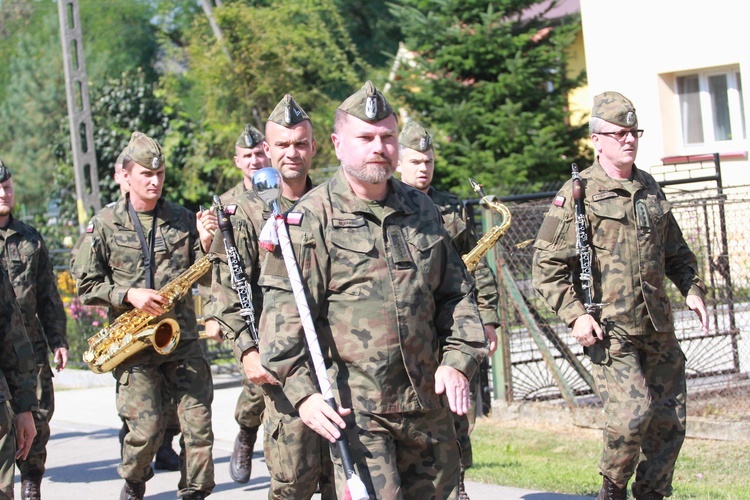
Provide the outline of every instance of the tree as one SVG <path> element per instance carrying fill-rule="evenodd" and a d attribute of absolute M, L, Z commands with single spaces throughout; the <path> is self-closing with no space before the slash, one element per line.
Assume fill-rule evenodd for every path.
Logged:
<path fill-rule="evenodd" d="M 569 125 L 566 106 L 568 92 L 580 85 L 585 77 L 568 78 L 566 68 L 566 50 L 572 43 L 579 28 L 578 19 L 549 20 L 542 15 L 530 16 L 524 12 L 538 1 L 532 0 L 403 0 L 401 5 L 391 4 L 391 9 L 400 20 L 406 46 L 414 55 L 413 64 L 403 63 L 391 91 L 391 99 L 407 107 L 411 116 L 431 129 L 438 147 L 436 166 L 436 185 L 466 196 L 472 194 L 466 178 L 473 177 L 495 192 L 507 192 L 507 186 L 521 183 L 537 185 L 569 176 L 571 161 L 587 162 L 581 156 L 588 153 L 580 145 L 587 129 Z"/>

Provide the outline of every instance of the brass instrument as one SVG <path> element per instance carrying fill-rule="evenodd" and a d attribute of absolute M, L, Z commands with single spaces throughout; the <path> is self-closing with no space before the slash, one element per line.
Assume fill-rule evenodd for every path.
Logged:
<path fill-rule="evenodd" d="M 489 207 L 501 214 L 502 220 L 500 224 L 493 227 L 478 241 L 476 246 L 462 258 L 468 270 L 473 273 L 480 261 L 484 256 L 495 244 L 502 235 L 507 231 L 511 224 L 512 217 L 510 212 L 506 206 L 496 201 L 490 199 L 484 194 L 482 186 L 470 178 L 469 180 L 474 190 Z"/>
<path fill-rule="evenodd" d="M 177 347 L 180 337 L 179 325 L 174 319 L 166 318 L 156 324 L 149 324 L 155 317 L 136 308 L 121 315 L 110 325 L 88 339 L 89 349 L 81 356 L 93 372 L 100 373 L 109 372 L 129 357 L 149 346 L 153 346 L 156 352 L 163 355 L 169 354 Z M 197 261 L 175 279 L 160 289 L 158 293 L 169 301 L 162 307 L 167 311 L 171 310 L 175 303 L 187 295 L 193 284 L 212 267 L 207 255 Z"/>

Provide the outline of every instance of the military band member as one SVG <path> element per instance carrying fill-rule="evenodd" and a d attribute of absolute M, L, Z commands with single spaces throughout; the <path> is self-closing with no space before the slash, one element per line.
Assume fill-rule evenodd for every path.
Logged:
<path fill-rule="evenodd" d="M 236 167 L 241 171 L 243 176 L 240 182 L 220 196 L 222 203 L 226 205 L 243 193 L 252 189 L 252 180 L 253 174 L 262 168 L 270 166 L 270 161 L 263 146 L 265 138 L 262 132 L 250 124 L 246 124 L 244 130 L 238 137 L 235 143 L 235 153 L 233 160 Z"/>
<path fill-rule="evenodd" d="M 468 254 L 477 244 L 477 237 L 472 223 L 468 218 L 463 202 L 452 194 L 434 189 L 431 185 L 434 173 L 434 153 L 432 137 L 424 127 L 412 120 L 404 126 L 399 136 L 399 160 L 397 170 L 401 175 L 401 180 L 408 185 L 430 196 L 441 214 L 444 226 L 460 255 Z M 479 310 L 489 344 L 489 356 L 493 354 L 497 345 L 496 327 L 500 324 L 497 310 L 499 297 L 495 277 L 484 257 L 474 272 Z M 453 414 L 461 455 L 461 470 L 459 480 L 458 500 L 470 500 L 464 485 L 464 474 L 466 469 L 472 466 L 473 460 L 470 436 L 476 421 L 478 398 L 480 394 L 480 378 L 478 373 L 470 380 L 471 388 L 471 407 L 466 415 Z"/>
<path fill-rule="evenodd" d="M 146 483 L 153 475 L 151 463 L 166 426 L 162 407 L 164 398 L 173 397 L 178 401 L 178 413 L 185 449 L 185 462 L 178 488 L 179 497 L 193 499 L 208 496 L 215 486 L 212 453 L 211 405 L 213 397 L 211 370 L 200 346 L 192 296 L 183 297 L 165 316 L 166 299 L 156 292 L 172 281 L 195 262 L 202 252 L 208 252 L 216 224 L 216 217 L 202 211 L 197 215 L 161 197 L 166 169 L 160 145 L 148 136 L 135 131 L 127 147 L 122 174 L 130 193 L 95 216 L 89 224 L 74 266 L 79 294 L 86 304 L 108 306 L 110 322 L 134 307 L 154 317 L 171 317 L 178 322 L 181 333 L 180 342 L 174 351 L 166 355 L 157 354 L 152 348 L 142 350 L 116 366 L 113 373 L 119 384 L 117 399 L 118 413 L 128 422 L 128 432 L 124 439 L 123 456 L 118 471 L 125 480 L 120 499 L 143 499 Z"/>
<path fill-rule="evenodd" d="M 257 344 L 252 340 L 245 321 L 240 315 L 237 293 L 232 289 L 229 271 L 222 242 L 217 238 L 211 251 L 222 259 L 214 267 L 212 291 L 216 299 L 212 309 L 226 337 L 233 341 L 236 356 L 242 363 L 244 376 L 255 384 L 263 384 L 264 404 L 243 408 L 237 407 L 236 417 L 241 426 L 230 464 L 230 474 L 236 482 L 249 481 L 252 452 L 261 418 L 264 429 L 264 452 L 271 476 L 270 499 L 309 499 L 320 483 L 321 497 L 325 499 L 335 498 L 333 487 L 333 470 L 327 443 L 317 434 L 305 426 L 273 377 L 261 367 Z M 283 181 L 281 204 L 284 210 L 291 208 L 301 196 L 312 188 L 312 182 L 308 175 L 317 146 L 313 133 L 312 123 L 307 114 L 288 93 L 274 109 L 267 121 L 264 148 L 273 165 L 281 174 Z M 235 233 L 238 252 L 242 259 L 245 273 L 251 287 L 256 321 L 262 316 L 263 296 L 257 282 L 266 251 L 258 246 L 258 236 L 270 213 L 264 203 L 251 191 L 247 191 L 227 207 Z M 250 408 L 258 412 L 252 415 L 245 415 L 244 424 L 239 417 Z"/>
<path fill-rule="evenodd" d="M 36 360 L 38 410 L 34 414 L 37 434 L 27 458 L 17 462 L 22 482 L 22 493 L 24 498 L 40 498 L 41 481 L 44 474 L 47 454 L 46 447 L 50 437 L 49 423 L 54 412 L 54 394 L 53 377 L 48 355 L 48 349 L 53 353 L 57 371 L 63 370 L 68 363 L 67 319 L 49 253 L 42 237 L 36 229 L 14 217 L 15 195 L 11 173 L 7 166 L 0 159 L 0 183 L 3 191 L 0 195 L 0 265 L 6 269 L 13 285 L 17 301 L 23 311 L 26 333 L 32 344 Z"/>
<path fill-rule="evenodd" d="M 300 317 L 280 253 L 269 254 L 259 282 L 264 289 L 264 307 L 260 331 L 260 354 L 264 366 L 281 382 L 285 393 L 305 423 L 332 443 L 342 432 L 346 434 L 358 475 L 378 498 L 456 498 L 459 474 L 459 453 L 451 411 L 465 415 L 470 403 L 469 380 L 486 354 L 486 341 L 474 295 L 474 284 L 443 227 L 440 216 L 429 197 L 391 177 L 398 161 L 398 125 L 395 112 L 370 80 L 361 89 L 343 102 L 336 112 L 332 140 L 341 166 L 333 178 L 304 196 L 286 218 L 317 333 L 330 366 L 329 373 L 340 408 L 337 413 L 323 400 L 311 369 Z M 335 461 L 337 494 L 343 496 L 347 478 L 339 461 Z"/>
<path fill-rule="evenodd" d="M 698 314 L 702 330 L 707 333 L 707 315 L 704 303 L 706 287 L 699 277 L 695 255 L 688 247 L 662 190 L 652 176 L 636 167 L 635 162 L 642 130 L 638 128 L 638 119 L 632 102 L 618 92 L 606 92 L 595 96 L 589 127 L 591 140 L 596 151 L 596 163 L 579 174 L 584 192 L 593 289 L 592 304 L 600 304 L 595 310 L 588 310 L 577 271 L 579 264 L 572 181 L 568 181 L 558 193 L 543 222 L 536 239 L 532 281 L 534 287 L 560 319 L 572 328 L 572 336 L 585 348 L 601 349 L 603 356 L 591 356 L 599 392 L 603 401 L 606 420 L 599 468 L 603 483 L 598 499 L 626 499 L 628 481 L 635 474 L 632 492 L 636 499 L 659 499 L 671 495 L 674 466 L 685 437 L 686 411 L 685 358 L 675 334 L 673 315 L 665 287 L 665 277 L 670 279 L 685 297 L 688 307 Z"/>

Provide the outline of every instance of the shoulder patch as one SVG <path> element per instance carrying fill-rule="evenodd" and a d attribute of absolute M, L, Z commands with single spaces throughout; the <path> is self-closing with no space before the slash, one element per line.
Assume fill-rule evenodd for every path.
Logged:
<path fill-rule="evenodd" d="M 234 215 L 236 214 L 237 206 L 236 204 L 229 204 L 231 205 L 227 205 L 224 210 L 225 214 L 230 215 Z"/>
<path fill-rule="evenodd" d="M 564 205 L 565 201 L 565 196 L 561 195 L 557 195 L 554 200 L 553 204 L 558 207 L 562 207 Z"/>
<path fill-rule="evenodd" d="M 616 192 L 612 191 L 604 191 L 606 192 L 601 192 L 593 195 L 592 198 L 593 201 L 599 201 L 610 198 L 618 196 Z"/>
<path fill-rule="evenodd" d="M 350 219 L 342 219 L 332 218 L 332 224 L 334 228 L 352 228 L 361 227 L 366 224 L 364 217 L 360 216 Z"/>
<path fill-rule="evenodd" d="M 86 229 L 86 232 L 89 233 L 93 233 L 94 231 L 94 223 L 92 220 L 88 225 Z"/>
<path fill-rule="evenodd" d="M 302 212 L 288 212 L 285 218 L 288 225 L 300 226 L 304 215 Z"/>

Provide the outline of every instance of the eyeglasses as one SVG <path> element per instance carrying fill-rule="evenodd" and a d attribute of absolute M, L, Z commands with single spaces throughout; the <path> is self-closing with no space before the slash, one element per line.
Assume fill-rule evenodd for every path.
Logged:
<path fill-rule="evenodd" d="M 634 138 L 642 138 L 644 131 L 643 129 L 632 129 L 630 130 L 624 130 L 613 132 L 599 132 L 596 134 L 605 135 L 610 135 L 615 137 L 619 141 L 623 141 L 629 135 L 627 134 L 632 134 Z"/>

